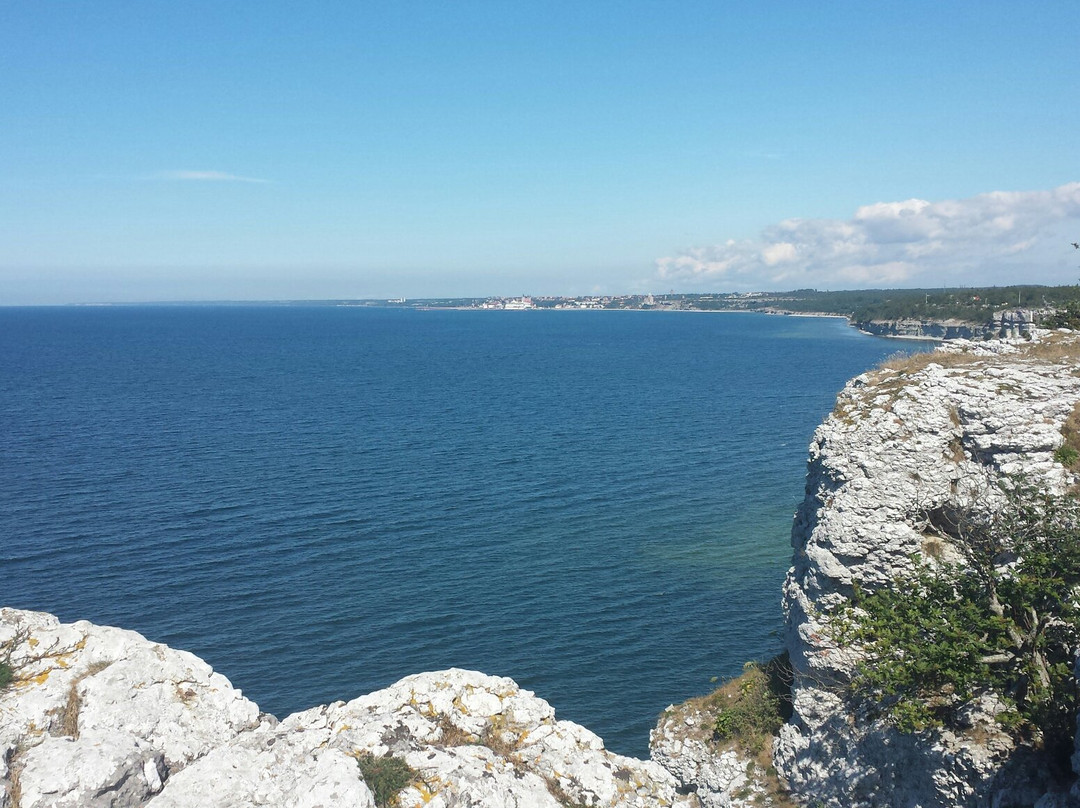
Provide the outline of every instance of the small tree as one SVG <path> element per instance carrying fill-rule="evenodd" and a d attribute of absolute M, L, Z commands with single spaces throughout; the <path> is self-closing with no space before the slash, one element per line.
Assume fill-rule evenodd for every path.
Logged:
<path fill-rule="evenodd" d="M 867 594 L 856 585 L 851 600 L 833 612 L 832 631 L 836 643 L 858 647 L 864 654 L 849 684 L 854 695 L 877 709 L 904 732 L 957 724 L 960 710 L 980 694 L 993 693 L 1007 706 L 998 719 L 1009 731 L 1050 748 L 1070 749 L 1076 729 L 1076 685 L 1072 670 L 1080 637 L 1080 604 L 1076 601 L 1080 580 L 1080 502 L 1073 496 L 1056 497 L 1019 489 L 1009 494 L 1006 507 L 983 517 L 970 512 L 928 515 L 928 522 L 942 528 L 968 562 L 964 565 L 931 565 L 919 562 L 914 572 L 898 577 L 892 585 Z"/>

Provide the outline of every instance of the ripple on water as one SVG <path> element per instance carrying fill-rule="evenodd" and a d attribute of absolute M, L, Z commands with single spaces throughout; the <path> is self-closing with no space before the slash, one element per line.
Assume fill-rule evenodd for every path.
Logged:
<path fill-rule="evenodd" d="M 513 677 L 621 752 L 643 756 L 654 717 L 668 704 L 709 690 L 711 677 L 736 674 L 744 661 L 778 649 L 779 588 L 787 563 L 790 519 L 802 491 L 805 446 L 844 380 L 894 352 L 895 345 L 854 334 L 840 321 L 749 316 L 688 317 L 659 314 L 428 312 L 322 307 L 124 307 L 104 309 L 0 309 L 0 412 L 6 431 L 0 464 L 0 601 L 130 628 L 204 657 L 268 711 L 281 714 L 380 688 L 409 673 L 455 665 Z"/>

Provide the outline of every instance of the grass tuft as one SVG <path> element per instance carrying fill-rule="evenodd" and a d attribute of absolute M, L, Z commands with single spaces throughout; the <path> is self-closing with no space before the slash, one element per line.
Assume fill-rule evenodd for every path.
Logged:
<path fill-rule="evenodd" d="M 382 757 L 376 757 L 368 752 L 357 756 L 357 762 L 366 783 L 373 793 L 377 808 L 390 808 L 398 803 L 398 794 L 418 779 L 420 775 L 404 761 L 388 754 Z"/>
<path fill-rule="evenodd" d="M 1077 402 L 1064 423 L 1061 430 L 1064 440 L 1063 444 L 1055 451 L 1054 459 L 1074 472 L 1080 472 L 1080 402 Z"/>

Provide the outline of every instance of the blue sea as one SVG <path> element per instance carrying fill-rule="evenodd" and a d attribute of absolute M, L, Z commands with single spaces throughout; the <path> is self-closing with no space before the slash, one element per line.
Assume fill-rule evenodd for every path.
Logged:
<path fill-rule="evenodd" d="M 780 649 L 780 586 L 790 559 L 790 519 L 803 493 L 806 446 L 845 381 L 905 346 L 859 334 L 839 319 L 705 313 L 428 311 L 313 305 L 0 308 L 0 604 L 125 627 L 202 656 L 267 711 L 278 715 L 381 688 L 410 673 L 456 666 L 512 677 L 553 704 L 559 716 L 594 729 L 617 752 L 647 757 L 648 731 L 666 705 L 710 691 L 715 678 L 737 674 L 745 660 L 771 656 Z"/>

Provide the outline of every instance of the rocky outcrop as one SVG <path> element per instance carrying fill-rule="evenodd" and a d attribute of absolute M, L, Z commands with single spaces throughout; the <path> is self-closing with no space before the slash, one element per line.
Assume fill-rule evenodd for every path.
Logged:
<path fill-rule="evenodd" d="M 670 706 L 661 716 L 656 727 L 650 734 L 651 758 L 675 775 L 684 790 L 696 795 L 702 808 L 767 808 L 776 804 L 772 793 L 777 791 L 766 770 L 755 757 L 733 746 L 719 747 L 713 736 L 715 712 L 699 698 L 680 705 Z"/>
<path fill-rule="evenodd" d="M 851 324 L 864 333 L 876 336 L 908 339 L 961 340 L 1011 339 L 1026 338 L 1037 325 L 1049 314 L 1051 310 L 1017 308 L 994 312 L 989 321 L 983 323 L 952 319 L 936 320 L 911 318 L 892 320 L 852 320 Z"/>
<path fill-rule="evenodd" d="M 830 806 L 952 806 L 1029 805 L 1060 784 L 1037 750 L 1018 745 L 993 719 L 1000 707 L 989 697 L 972 706 L 964 728 L 903 735 L 848 701 L 842 686 L 850 677 L 858 655 L 831 642 L 827 613 L 850 596 L 856 583 L 867 591 L 890 584 L 927 552 L 950 557 L 949 540 L 929 528 L 932 513 L 994 505 L 997 478 L 1018 474 L 1046 489 L 1061 491 L 1072 479 L 1053 454 L 1063 442 L 1061 427 L 1080 399 L 1080 349 L 1070 334 L 1043 335 L 1034 342 L 954 343 L 928 361 L 916 360 L 856 377 L 840 394 L 834 412 L 816 432 L 810 450 L 806 494 L 793 527 L 794 564 L 785 582 L 786 643 L 795 672 L 792 721 L 783 727 L 774 751 L 775 764 L 797 798 Z"/>
<path fill-rule="evenodd" d="M 161 790 L 163 781 L 207 751 L 260 724 L 259 709 L 198 657 L 151 642 L 132 632 L 80 623 L 63 625 L 50 615 L 0 609 L 0 646 L 10 650 L 15 680 L 0 696 L 0 772 L 3 776 L 0 805 L 6 807 L 137 805 Z"/>
<path fill-rule="evenodd" d="M 571 722 L 557 720 L 551 705 L 507 679 L 457 669 L 411 676 L 384 690 L 291 715 L 280 722 L 266 714 L 196 656 L 148 641 L 136 633 L 86 623 L 62 624 L 51 615 L 0 608 L 0 661 L 9 652 L 14 681 L 0 693 L 0 808 L 43 808 L 47 806 L 197 808 L 375 806 L 371 784 L 366 783 L 357 758 L 390 756 L 405 762 L 415 774 L 398 796 L 402 808 L 466 806 L 602 806 L 640 808 L 694 805 L 694 798 L 680 794 L 677 780 L 658 764 L 611 754 L 598 736 Z"/>
<path fill-rule="evenodd" d="M 912 319 L 902 319 L 900 320 L 873 320 L 855 321 L 851 324 L 864 333 L 876 336 L 915 339 L 976 339 L 990 336 L 992 332 L 991 327 L 960 321 L 947 320 L 939 321 Z"/>

